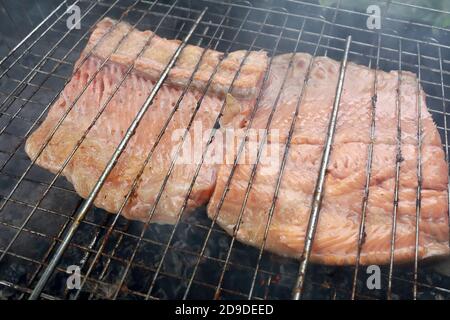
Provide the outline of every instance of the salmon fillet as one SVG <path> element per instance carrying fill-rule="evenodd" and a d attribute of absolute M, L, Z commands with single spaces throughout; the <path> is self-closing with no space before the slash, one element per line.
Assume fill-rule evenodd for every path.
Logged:
<path fill-rule="evenodd" d="M 139 31 L 127 23 L 121 22 L 115 25 L 115 21 L 106 17 L 97 24 L 84 50 L 85 53 L 92 50 L 95 56 L 105 59 L 111 54 L 110 61 L 125 65 L 129 65 L 135 62 L 135 70 L 144 73 L 147 79 L 156 81 L 181 43 L 179 40 L 169 40 L 159 37 L 150 31 Z M 247 51 L 241 50 L 226 54 L 213 50 L 207 50 L 194 76 L 191 87 L 196 89 L 203 90 L 211 76 L 216 65 L 222 60 L 210 86 L 210 93 L 216 93 L 220 96 L 227 92 L 237 71 Z M 258 90 L 267 64 L 266 52 L 250 52 L 242 67 L 230 93 L 237 98 L 246 99 L 253 99 Z M 187 45 L 181 54 L 166 80 L 167 84 L 174 85 L 178 87 L 186 85 L 196 66 L 204 49 L 197 46 Z M 141 56 L 135 59 L 151 37 L 153 37 Z M 124 37 L 124 39 L 116 50 L 114 49 Z M 103 41 L 98 41 L 103 37 Z"/>
<path fill-rule="evenodd" d="M 208 49 L 201 60 L 202 48 L 188 45 L 182 52 L 142 121 L 93 204 L 110 212 L 117 212 L 177 101 L 181 101 L 122 213 L 127 218 L 146 221 L 167 174 L 176 149 L 193 113 L 205 91 L 205 95 L 182 150 L 164 189 L 151 222 L 174 223 L 185 198 L 199 159 L 184 159 L 185 146 L 201 155 L 208 142 L 201 139 L 200 147 L 193 138 L 197 133 L 206 138 L 225 102 L 225 108 L 218 135 L 208 150 L 206 159 L 213 158 L 219 161 L 204 161 L 188 200 L 187 211 L 208 203 L 207 214 L 214 219 L 243 131 L 248 127 L 248 116 L 261 89 L 263 77 L 268 67 L 266 52 L 250 52 L 229 93 L 230 86 L 247 52 L 238 51 L 227 54 Z M 44 122 L 27 140 L 25 150 L 33 160 L 57 123 L 87 85 L 86 89 L 35 162 L 54 173 L 59 170 L 123 77 L 129 65 L 134 67 L 89 132 L 62 173 L 74 186 L 79 195 L 86 198 L 180 42 L 161 38 L 150 31 L 140 31 L 125 23 L 104 18 L 96 27 L 76 64 L 79 68 L 50 110 Z M 341 265 L 355 263 L 357 243 L 364 191 L 368 149 L 370 141 L 371 109 L 373 95 L 374 71 L 362 66 L 349 63 L 344 85 L 334 142 L 325 185 L 325 193 L 311 259 L 316 262 Z M 296 53 L 289 69 L 291 53 L 274 57 L 258 108 L 244 150 L 244 154 L 237 167 L 216 222 L 232 235 L 236 227 L 255 156 L 257 146 L 274 105 L 278 100 L 268 136 L 267 149 L 258 167 L 237 235 L 238 240 L 256 247 L 261 246 L 291 122 L 311 58 L 307 53 Z M 325 57 L 315 57 L 289 148 L 286 166 L 265 249 L 285 256 L 298 258 L 302 254 L 313 194 L 339 75 L 339 63 Z M 365 234 L 360 263 L 367 264 L 389 262 L 395 175 L 397 118 L 396 108 L 398 73 L 378 71 L 375 141 Z M 425 104 L 425 94 L 420 89 L 423 133 L 422 161 L 423 171 L 421 216 L 419 234 L 419 255 L 421 259 L 449 254 L 447 188 L 448 171 L 439 135 Z M 402 154 L 395 255 L 396 262 L 414 259 L 417 171 L 417 78 L 411 73 L 402 71 L 400 94 L 402 140 Z M 228 129 L 232 129 L 234 146 L 222 145 Z M 108 62 L 88 84 L 103 62 L 109 56 Z M 276 98 L 286 74 L 286 80 L 279 99 Z M 92 51 L 92 55 L 81 65 L 82 59 Z M 181 99 L 191 76 L 193 81 Z M 148 40 L 150 45 L 137 57 Z M 217 66 L 217 70 L 209 84 L 209 79 Z M 198 61 L 199 69 L 192 75 Z"/>
<path fill-rule="evenodd" d="M 337 122 L 337 127 L 325 184 L 325 192 L 310 260 L 324 264 L 344 265 L 355 264 L 365 182 L 371 121 L 371 100 L 373 96 L 374 70 L 349 62 Z M 318 173 L 339 74 L 339 63 L 324 56 L 313 59 L 310 75 L 301 104 L 288 155 L 285 169 L 265 248 L 271 251 L 285 256 L 299 258 L 302 254 L 313 194 Z M 286 83 L 279 99 L 268 136 L 268 146 L 262 162 L 258 167 L 237 234 L 238 240 L 257 247 L 261 247 L 283 154 L 289 129 L 311 56 L 300 52 L 294 56 L 292 69 L 288 70 L 290 54 L 275 57 L 261 103 L 252 126 L 253 133 L 265 127 L 284 76 L 288 72 Z M 384 264 L 389 262 L 394 198 L 397 124 L 396 111 L 398 72 L 378 71 L 376 115 L 376 128 L 365 232 L 361 255 L 361 264 Z M 420 259 L 449 254 L 449 246 L 447 187 L 448 171 L 438 132 L 426 108 L 425 95 L 421 90 L 423 139 L 422 154 L 423 181 L 421 216 L 419 234 L 419 255 Z M 400 98 L 403 160 L 401 164 L 397 228 L 394 256 L 396 263 L 414 259 L 415 238 L 417 170 L 417 79 L 411 72 L 401 72 Z M 218 213 L 217 223 L 232 235 L 236 226 L 254 161 L 248 159 L 238 164 L 222 207 Z M 220 167 L 215 188 L 208 207 L 208 214 L 212 219 L 217 213 L 217 209 L 232 167 L 228 164 Z M 262 137 L 251 135 L 242 154 L 248 156 L 254 148 L 249 145 Z M 230 148 L 228 158 L 234 158 Z"/>
<path fill-rule="evenodd" d="M 96 27 L 76 64 L 79 68 L 50 110 L 44 122 L 27 140 L 25 149 L 30 158 L 34 159 L 60 119 L 81 93 L 84 87 L 89 85 L 66 117 L 37 160 L 37 164 L 55 173 L 59 170 L 97 114 L 123 78 L 128 67 L 135 61 L 134 67 L 95 124 L 91 129 L 62 173 L 74 186 L 77 193 L 84 198 L 88 196 L 129 126 L 151 91 L 160 74 L 179 45 L 179 41 L 160 38 L 150 31 L 140 31 L 123 22 L 116 24 L 114 20 L 104 18 Z M 222 61 L 202 102 L 191 131 L 195 129 L 205 133 L 213 127 L 224 100 L 225 95 L 247 51 L 233 52 L 227 55 L 209 49 L 199 64 L 199 71 L 195 73 L 194 86 L 189 87 L 143 173 L 136 189 L 131 196 L 122 213 L 127 218 L 146 221 L 169 168 L 175 148 L 181 141 L 182 135 L 206 87 L 206 83 L 218 63 Z M 95 205 L 110 212 L 118 212 L 138 173 L 189 79 L 203 51 L 201 47 L 187 46 L 181 55 L 139 126 L 105 183 L 95 201 Z M 152 222 L 173 223 L 181 207 L 194 174 L 197 163 L 189 163 L 180 156 L 157 205 Z M 235 82 L 233 93 L 243 105 L 252 104 L 265 71 L 268 59 L 265 52 L 250 52 Z M 204 165 L 199 174 L 187 205 L 188 211 L 207 202 L 214 188 L 217 168 L 213 165 Z M 135 59 L 151 36 L 150 44 L 139 59 Z M 111 54 L 105 66 L 94 76 L 102 63 Z M 195 140 L 187 139 L 185 144 L 194 147 Z M 80 61 L 93 49 L 92 53 L 82 65 Z M 113 49 L 124 39 L 116 51 Z"/>

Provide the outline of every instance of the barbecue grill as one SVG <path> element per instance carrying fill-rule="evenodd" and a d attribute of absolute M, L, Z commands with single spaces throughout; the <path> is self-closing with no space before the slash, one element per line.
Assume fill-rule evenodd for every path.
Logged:
<path fill-rule="evenodd" d="M 339 267 L 316 265 L 308 262 L 317 220 L 320 214 L 320 198 L 333 136 L 347 60 L 379 70 L 407 70 L 416 73 L 427 96 L 427 105 L 439 130 L 448 161 L 447 107 L 450 96 L 450 28 L 400 17 L 394 13 L 400 11 L 414 15 L 450 19 L 450 12 L 399 1 L 372 1 L 381 11 L 380 30 L 366 24 L 372 13 L 352 9 L 350 0 L 330 1 L 299 0 L 271 1 L 223 1 L 71 0 L 23 1 L 3 0 L 0 4 L 1 15 L 0 108 L 0 299 L 244 299 L 450 299 L 450 261 L 420 263 L 416 257 L 412 264 L 400 265 L 391 257 L 390 264 L 379 267 L 381 288 L 372 288 L 366 284 L 371 271 L 357 263 L 353 266 Z M 25 140 L 43 120 L 47 111 L 70 79 L 74 65 L 93 28 L 104 16 L 126 21 L 140 29 L 152 30 L 162 37 L 182 39 L 180 46 L 132 125 L 136 126 L 184 45 L 189 43 L 226 52 L 241 49 L 266 50 L 270 56 L 288 52 L 307 52 L 315 56 L 325 55 L 341 62 L 340 78 L 314 198 L 303 259 L 299 261 L 278 256 L 237 242 L 207 217 L 204 207 L 187 216 L 181 215 L 175 225 L 146 224 L 125 219 L 92 206 L 96 188 L 86 200 L 81 199 L 60 173 L 54 175 L 38 167 L 24 152 Z M 67 284 L 69 266 L 79 267 L 81 289 L 70 289 Z M 420 220 L 421 169 L 419 153 L 416 228 Z M 366 184 L 359 240 L 363 243 L 368 188 Z M 99 189 L 114 164 L 113 158 L 96 185 Z M 132 132 L 132 126 L 114 156 L 119 156 Z M 398 202 L 394 202 L 392 216 L 394 235 Z M 397 158 L 396 194 L 398 198 L 398 177 L 401 157 Z M 72 23 L 76 8 L 80 9 L 79 23 Z M 370 180 L 370 145 L 366 181 Z M 391 237 L 391 250 L 395 248 L 395 237 Z M 283 160 L 278 180 L 283 179 Z M 377 126 L 373 116 L 372 135 Z M 373 98 L 373 113 L 376 109 L 376 98 Z M 276 204 L 276 190 L 271 211 Z M 421 136 L 419 115 L 418 137 Z"/>

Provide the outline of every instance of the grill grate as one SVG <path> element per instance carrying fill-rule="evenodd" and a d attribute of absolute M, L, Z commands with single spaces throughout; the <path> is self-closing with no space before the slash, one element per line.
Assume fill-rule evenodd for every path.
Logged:
<path fill-rule="evenodd" d="M 346 0 L 336 1 L 334 6 L 319 5 L 316 1 L 299 0 L 239 2 L 215 1 L 117 1 L 68 0 L 31 3 L 24 2 L 25 22 L 18 23 L 15 2 L 1 2 L 0 9 L 7 25 L 1 30 L 18 30 L 9 34 L 22 34 L 17 38 L 2 34 L 6 40 L 0 48 L 3 58 L 0 65 L 0 298 L 30 298 L 54 299 L 77 298 L 161 299 L 174 298 L 251 298 L 256 299 L 291 298 L 293 288 L 297 288 L 295 297 L 332 299 L 374 299 L 395 298 L 450 299 L 450 268 L 448 264 L 421 264 L 415 259 L 413 266 L 397 266 L 391 254 L 391 264 L 382 268 L 382 290 L 368 290 L 365 284 L 366 275 L 358 261 L 354 267 L 332 267 L 309 264 L 307 258 L 301 263 L 265 252 L 260 248 L 250 248 L 238 242 L 216 226 L 217 211 L 213 220 L 207 219 L 204 208 L 187 217 L 180 214 L 175 226 L 144 224 L 128 220 L 91 207 L 95 193 L 85 202 L 81 201 L 69 183 L 58 173 L 53 175 L 38 167 L 25 154 L 23 146 L 28 136 L 42 121 L 46 113 L 70 79 L 74 64 L 96 23 L 106 16 L 127 21 L 141 29 L 149 29 L 164 37 L 182 39 L 190 43 L 227 52 L 239 49 L 255 50 L 265 49 L 273 56 L 280 53 L 301 51 L 345 61 L 349 60 L 383 70 L 408 70 L 416 73 L 427 95 L 427 104 L 440 132 L 448 161 L 447 107 L 450 88 L 450 30 L 395 18 L 388 13 L 396 7 L 449 16 L 450 12 L 425 8 L 395 1 L 378 1 L 384 12 L 381 31 L 365 28 L 367 14 L 347 9 Z M 66 290 L 66 268 L 71 265 L 81 266 L 82 291 Z M 81 28 L 69 30 L 66 25 L 67 7 L 76 3 L 81 9 Z M 365 193 L 359 238 L 359 251 L 363 235 L 373 148 L 373 143 L 369 147 Z M 267 233 L 275 205 L 287 152 L 287 148 L 281 166 L 266 229 Z M 419 151 L 416 223 L 417 231 L 420 215 L 421 168 Z M 372 100 L 371 140 L 375 133 L 376 99 Z M 398 191 L 400 157 L 396 157 L 396 195 Z M 420 150 L 421 117 L 419 112 L 417 136 Z M 258 163 L 253 168 L 246 195 L 250 190 Z M 287 139 L 290 141 L 295 123 L 295 116 Z M 396 201 L 392 219 L 395 235 Z M 268 128 L 276 108 L 276 102 L 267 124 Z M 252 122 L 260 96 L 250 116 Z M 401 104 L 397 98 L 397 113 L 401 113 Z M 376 97 L 377 81 L 376 74 L 373 89 Z M 152 93 L 143 110 L 151 104 Z M 200 107 L 192 115 L 190 127 Z M 149 153 L 146 164 L 152 155 L 156 144 Z M 297 114 L 302 97 L 301 93 L 296 110 Z M 309 224 L 314 235 L 314 222 Z M 196 169 L 196 178 L 202 162 Z"/>

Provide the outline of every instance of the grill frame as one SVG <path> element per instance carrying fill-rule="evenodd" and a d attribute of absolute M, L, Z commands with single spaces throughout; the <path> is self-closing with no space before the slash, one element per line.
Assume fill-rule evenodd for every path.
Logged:
<path fill-rule="evenodd" d="M 244 27 L 251 29 L 251 25 L 257 25 L 257 20 L 253 22 L 247 19 L 241 19 L 242 27 L 236 30 L 236 38 L 242 32 L 250 31 L 248 32 L 256 35 L 251 45 L 247 43 L 240 43 L 235 39 L 228 40 L 230 49 L 236 46 L 245 46 L 245 48 L 252 48 L 257 49 L 256 43 L 259 36 L 277 38 L 276 31 L 269 32 L 264 30 L 265 26 L 274 30 L 279 29 L 279 41 L 284 41 L 286 37 L 284 34 L 288 32 L 298 33 L 298 42 L 295 48 L 298 49 L 298 43 L 305 45 L 308 41 L 301 40 L 303 35 L 313 36 L 314 32 L 304 29 L 307 23 L 322 23 L 323 26 L 320 35 L 315 34 L 318 38 L 317 42 L 311 41 L 310 45 L 316 46 L 315 54 L 318 54 L 319 48 L 325 50 L 325 56 L 330 52 L 340 55 L 347 53 L 354 59 L 359 55 L 369 59 L 369 65 L 376 60 L 376 69 L 379 69 L 380 61 L 387 60 L 382 55 L 382 51 L 385 50 L 398 55 L 397 61 L 394 58 L 387 61 L 388 64 L 397 65 L 397 69 L 402 70 L 402 67 L 418 67 L 419 81 L 423 84 L 427 84 L 426 80 L 421 79 L 423 70 L 427 72 L 434 72 L 438 71 L 440 78 L 440 83 L 432 83 L 428 85 L 439 86 L 441 90 L 441 98 L 430 96 L 427 91 L 427 97 L 442 101 L 442 109 L 440 114 L 437 110 L 431 110 L 434 118 L 439 114 L 443 115 L 443 127 L 437 126 L 440 132 L 444 131 L 444 143 L 446 158 L 448 164 L 448 144 L 446 112 L 446 104 L 450 100 L 446 98 L 446 93 L 450 86 L 444 84 L 444 79 L 450 78 L 450 61 L 442 58 L 442 51 L 450 52 L 448 45 L 427 40 L 407 38 L 396 34 L 398 32 L 393 31 L 389 33 L 357 29 L 355 32 L 369 32 L 377 42 L 377 45 L 363 43 L 357 39 L 352 41 L 353 48 L 360 46 L 368 46 L 371 52 L 376 51 L 376 55 L 361 53 L 356 49 L 345 51 L 345 44 L 346 38 L 341 36 L 335 36 L 333 29 L 343 27 L 349 30 L 354 30 L 357 28 L 352 25 L 343 26 L 339 22 L 339 15 L 348 14 L 366 16 L 366 14 L 353 11 L 339 7 L 342 1 L 338 1 L 336 7 L 319 6 L 305 1 L 290 0 L 285 2 L 290 5 L 309 6 L 323 10 L 327 13 L 329 13 L 328 17 L 301 15 L 294 13 L 290 11 L 277 8 L 263 8 L 246 3 L 241 4 L 237 3 L 229 3 L 225 1 L 203 1 L 200 5 L 207 5 L 213 8 L 216 6 L 223 6 L 227 10 L 236 9 L 246 10 L 253 13 L 257 12 L 267 16 L 267 20 L 271 15 L 284 17 L 286 22 L 290 19 L 303 19 L 302 29 L 296 29 L 291 26 L 269 25 L 266 20 L 261 26 L 261 30 L 257 31 L 251 30 L 246 30 Z M 52 244 L 45 254 L 43 259 L 33 260 L 26 256 L 21 256 L 11 251 L 15 249 L 13 245 L 20 236 L 27 233 L 47 237 L 48 235 L 39 233 L 27 228 L 27 224 L 34 216 L 36 212 L 49 210 L 41 206 L 41 201 L 45 199 L 46 192 L 42 197 L 37 204 L 33 205 L 20 200 L 12 199 L 15 190 L 5 197 L 3 196 L 0 203 L 0 217 L 10 203 L 20 204 L 27 206 L 31 206 L 32 210 L 27 219 L 24 220 L 20 226 L 11 225 L 3 221 L 0 222 L 1 225 L 16 230 L 13 240 L 6 248 L 1 247 L 0 270 L 4 267 L 2 261 L 7 257 L 13 257 L 26 262 L 38 263 L 38 267 L 31 277 L 28 285 L 22 286 L 16 283 L 6 281 L 0 277 L 0 293 L 2 286 L 18 292 L 18 298 L 28 297 L 37 284 L 39 288 L 30 296 L 35 299 L 40 292 L 39 283 L 37 280 L 39 275 L 42 280 L 41 285 L 47 282 L 42 276 L 42 271 L 46 269 L 48 276 L 52 275 L 52 267 L 55 266 L 57 272 L 64 274 L 65 269 L 57 266 L 58 260 L 49 260 L 54 254 L 55 248 L 61 248 L 61 256 L 64 252 L 64 245 L 68 245 L 69 249 L 74 247 L 80 250 L 83 254 L 83 268 L 92 255 L 104 257 L 108 259 L 104 270 L 101 274 L 106 275 L 109 267 L 117 258 L 114 250 L 111 256 L 103 253 L 96 247 L 102 239 L 105 244 L 111 233 L 120 231 L 113 229 L 118 220 L 110 216 L 106 216 L 106 221 L 111 221 L 103 224 L 93 223 L 85 221 L 83 213 L 80 215 L 81 219 L 75 218 L 72 211 L 72 216 L 68 217 L 59 212 L 49 212 L 53 215 L 63 216 L 68 220 L 52 240 Z M 48 89 L 44 84 L 47 80 L 58 76 L 57 70 L 60 65 L 66 65 L 71 66 L 77 57 L 69 58 L 70 55 L 75 48 L 84 41 L 89 34 L 90 29 L 84 33 L 71 49 L 60 59 L 53 56 L 53 49 L 58 50 L 60 43 L 65 39 L 65 35 L 57 38 L 57 42 L 50 50 L 46 50 L 44 55 L 36 57 L 41 60 L 32 67 L 23 66 L 28 73 L 21 78 L 11 80 L 8 73 L 10 71 L 14 71 L 15 65 L 22 65 L 21 61 L 36 54 L 30 53 L 28 49 L 21 51 L 27 42 L 31 40 L 31 44 L 27 46 L 30 50 L 41 41 L 45 40 L 46 35 L 53 31 L 52 28 L 60 21 L 64 20 L 64 15 L 57 15 L 63 5 L 73 1 L 63 1 L 59 7 L 55 9 L 47 16 L 43 16 L 36 26 L 16 45 L 12 49 L 0 62 L 0 67 L 4 68 L 4 64 L 10 60 L 14 60 L 10 64 L 0 75 L 0 80 L 6 76 L 11 83 L 18 83 L 14 90 L 7 92 L 0 92 L 5 97 L 0 106 L 0 114 L 2 118 L 9 117 L 10 121 L 2 129 L 0 135 L 8 133 L 7 129 L 14 119 L 21 119 L 19 114 L 27 105 L 36 103 L 31 98 L 45 89 L 52 91 L 51 85 Z M 248 267 L 253 273 L 250 291 L 246 294 L 237 290 L 233 290 L 222 287 L 222 283 L 227 270 L 227 266 L 232 266 L 239 265 L 234 261 L 229 261 L 233 251 L 234 236 L 231 245 L 226 255 L 226 259 L 215 259 L 224 265 L 221 270 L 219 285 L 212 285 L 205 283 L 198 283 L 198 285 L 211 287 L 214 291 L 214 297 L 219 299 L 219 293 L 234 296 L 244 298 L 265 298 L 274 296 L 256 294 L 253 296 L 255 284 L 258 277 L 258 273 L 267 276 L 267 282 L 262 286 L 258 286 L 270 291 L 270 286 L 274 284 L 279 273 L 270 272 L 259 266 L 263 255 L 263 249 L 259 251 L 256 267 Z M 214 43 L 216 47 L 222 45 L 227 40 L 223 37 L 226 30 L 235 28 L 223 24 L 224 20 L 218 13 L 209 12 L 214 9 L 208 9 L 206 16 L 212 20 L 205 19 L 198 22 L 203 32 L 193 32 L 193 41 L 197 40 L 196 44 L 205 47 L 205 42 L 209 41 L 208 47 Z M 167 16 L 160 12 L 148 12 L 140 8 L 133 8 L 129 11 L 144 13 L 148 13 L 153 16 L 161 16 L 161 23 L 167 18 L 184 21 L 183 27 L 178 30 L 176 38 L 184 38 L 189 31 L 187 27 L 192 26 L 202 11 L 191 3 L 181 1 L 175 5 L 172 1 L 174 7 L 181 12 L 186 12 L 188 17 L 176 16 L 178 15 L 171 16 L 167 10 Z M 307 280 L 312 284 L 332 291 L 330 298 L 341 298 L 340 294 L 346 296 L 351 291 L 351 298 L 374 298 L 369 295 L 358 294 L 357 285 L 359 264 L 357 264 L 353 273 L 350 279 L 353 280 L 350 290 L 337 287 L 326 288 L 327 284 L 322 281 L 318 282 Z M 169 250 L 173 248 L 171 244 L 174 235 L 179 223 L 186 223 L 179 219 L 176 225 L 170 234 L 170 239 L 165 243 L 159 244 L 164 247 L 165 252 L 157 268 L 147 268 L 147 273 L 155 273 L 150 288 L 146 294 L 139 292 L 130 292 L 130 296 L 134 296 L 137 298 L 157 299 L 159 297 L 151 295 L 151 290 L 154 286 L 163 265 L 164 258 Z M 76 224 L 79 220 L 81 225 L 88 224 L 97 229 L 88 246 L 80 246 L 70 241 L 70 237 L 67 236 L 67 227 L 72 228 L 73 232 L 78 228 Z M 419 264 L 417 260 L 417 249 L 414 264 L 414 268 L 412 280 L 413 294 L 412 298 L 417 298 L 419 286 L 424 292 L 425 288 L 432 289 L 450 296 L 450 285 L 443 288 L 434 283 L 430 285 L 419 281 Z M 203 255 L 209 238 L 209 235 L 219 231 L 214 228 L 214 220 L 210 227 L 201 225 L 209 233 L 200 253 L 190 252 L 188 254 L 195 255 L 197 262 L 194 271 L 190 277 L 182 277 L 179 281 L 188 281 L 186 293 L 182 298 L 188 298 L 187 294 L 192 284 L 196 283 L 195 278 L 198 266 L 203 258 L 208 258 Z M 123 259 L 127 266 L 126 270 L 120 280 L 120 285 L 114 293 L 112 298 L 123 298 L 119 294 L 128 272 L 134 264 L 132 261 L 141 242 L 146 242 L 145 234 L 147 226 L 145 225 L 138 236 L 134 235 L 137 243 L 130 259 Z M 387 271 L 388 290 L 387 297 L 392 299 L 392 294 L 391 290 L 393 281 L 406 281 L 406 280 L 394 275 L 394 266 L 393 255 L 391 255 L 391 262 Z M 414 57 L 414 53 L 406 51 L 402 48 L 402 43 L 408 43 L 411 42 L 415 43 L 417 47 L 417 65 L 406 62 L 402 59 L 405 55 Z M 446 34 L 450 33 L 448 29 L 433 27 L 411 22 L 406 22 L 390 17 L 387 13 L 382 22 L 403 23 L 417 27 L 426 27 L 430 29 L 435 29 Z M 58 190 L 73 193 L 68 187 L 56 186 L 58 174 L 50 183 L 39 182 L 39 185 L 43 184 L 49 191 Z M 0 177 L 8 175 L 4 170 L 15 156 L 19 153 L 20 143 L 16 150 L 12 152 L 11 156 L 5 163 L 1 164 Z M 79 293 L 75 293 L 73 296 L 69 293 L 60 296 L 44 292 L 39 297 L 46 299 L 55 299 L 63 297 L 70 297 L 77 298 Z M 383 37 L 388 39 L 392 38 L 398 41 L 398 49 L 381 46 Z M 105 3 L 85 0 L 74 1 L 79 4 L 92 5 L 88 8 L 96 8 L 102 6 L 109 6 Z M 429 71 L 427 66 L 422 65 L 422 60 L 430 60 L 437 61 L 439 65 L 439 69 L 432 68 Z M 104 285 L 103 281 L 90 277 L 88 272 L 88 277 L 86 279 L 91 283 L 95 284 L 93 291 L 97 291 L 98 287 Z M 437 57 L 433 57 L 428 54 L 422 56 L 421 49 L 429 49 L 428 46 L 437 49 Z M 17 101 L 22 101 L 25 103 L 17 110 L 12 114 L 5 112 Z M 36 90 L 30 98 L 23 98 L 21 95 L 25 92 L 27 88 L 35 88 Z M 421 185 L 419 184 L 417 193 L 418 197 L 416 217 L 420 217 L 420 191 Z M 22 177 L 17 184 L 18 189 L 23 182 L 29 182 L 25 177 L 28 173 L 27 169 L 21 173 Z M 396 192 L 398 197 L 398 180 L 400 161 L 400 157 L 397 157 Z M 44 70 L 49 61 L 57 63 L 56 67 L 48 72 Z M 41 75 L 45 75 L 45 80 L 40 84 L 33 83 L 34 79 Z M 78 203 L 78 213 L 83 212 L 89 215 L 91 211 L 87 212 L 88 207 L 79 207 L 82 203 Z M 152 8 L 162 7 L 166 9 L 170 7 L 170 4 L 156 3 Z M 294 280 L 298 278 L 294 271 L 292 274 L 282 273 L 282 277 L 290 277 Z M 116 3 L 108 8 L 123 10 L 127 8 Z M 396 202 L 394 203 L 393 226 L 393 230 L 395 230 L 396 215 Z M 386 4 L 387 9 L 390 5 L 405 5 L 394 1 L 389 1 Z M 418 181 L 421 182 L 420 159 L 419 153 L 418 172 Z M 47 27 L 38 38 L 34 38 L 39 31 L 44 25 Z M 137 1 L 136 4 L 141 4 L 150 5 L 154 3 L 150 1 Z M 32 131 L 33 127 L 31 127 L 22 139 L 21 144 L 25 141 L 28 134 Z M 132 236 L 126 231 L 122 231 L 121 236 L 127 237 Z M 367 180 L 370 180 L 370 167 L 368 162 Z M 73 30 L 62 32 L 67 36 L 71 35 Z M 143 24 L 139 27 L 155 30 L 152 26 L 147 27 Z M 360 239 L 364 231 L 362 222 L 360 232 Z M 212 19 L 221 19 L 222 23 L 213 22 Z M 52 99 L 47 105 L 46 109 L 51 106 L 54 100 Z M 322 45 L 322 39 L 327 39 L 327 45 Z M 272 53 L 277 53 L 278 47 L 278 42 Z M 221 27 L 223 31 L 219 37 L 217 33 Z M 239 20 L 239 18 L 233 17 L 229 17 L 230 20 Z M 70 78 L 70 73 L 68 78 L 61 76 L 67 82 Z M 55 18 L 54 24 L 46 25 Z M 97 297 L 93 294 L 89 294 L 89 298 Z M 421 133 L 419 124 L 418 136 L 419 138 Z M 119 240 L 114 248 L 117 249 L 120 242 Z M 41 118 L 45 113 L 45 109 L 40 114 Z M 450 15 L 450 13 L 445 11 L 440 13 Z M 304 260 L 304 267 L 308 264 L 307 260 Z M 145 266 L 138 266 L 146 271 Z M 215 34 L 210 35 L 211 28 Z M 391 240 L 394 246 L 395 237 Z M 371 130 L 375 130 L 375 122 Z M 101 232 L 106 230 L 106 236 Z M 49 283 L 56 281 L 52 278 Z M 59 93 L 54 95 L 55 100 Z M 87 17 L 90 11 L 86 11 Z M 449 65 L 449 69 L 443 67 Z M 400 106 L 398 106 L 398 112 L 400 112 Z M 427 10 L 424 8 L 418 8 L 422 10 Z M 13 59 L 16 54 L 18 58 Z M 61 90 L 65 87 L 62 84 Z M 251 187 L 251 180 L 248 185 Z M 307 289 L 311 291 L 311 286 Z M 162 273 L 166 277 L 171 277 L 166 275 Z M 261 288 L 255 291 L 261 291 Z M 300 298 L 299 295 L 294 298 Z M 8 105 L 9 101 L 13 101 Z M 373 108 L 375 110 L 375 102 Z M 107 285 L 112 286 L 108 282 Z M 315 298 L 314 294 L 311 298 Z M 95 24 L 90 24 L 91 27 Z M 105 215 L 102 213 L 98 215 Z"/>

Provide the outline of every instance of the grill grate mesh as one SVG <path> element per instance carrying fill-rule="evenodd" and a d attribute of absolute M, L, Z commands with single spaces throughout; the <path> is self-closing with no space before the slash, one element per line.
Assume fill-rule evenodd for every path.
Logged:
<path fill-rule="evenodd" d="M 6 40 L 0 49 L 3 57 L 0 65 L 0 298 L 29 298 L 36 286 L 42 284 L 41 299 L 89 298 L 150 299 L 185 298 L 259 299 L 274 298 L 290 298 L 298 277 L 299 263 L 236 242 L 207 218 L 204 209 L 199 209 L 191 216 L 179 219 L 175 226 L 146 225 L 106 213 L 100 209 L 85 207 L 85 213 L 75 231 L 76 216 L 83 210 L 83 203 L 66 180 L 58 174 L 53 175 L 34 165 L 25 154 L 23 147 L 27 137 L 43 120 L 45 113 L 69 80 L 76 61 L 94 25 L 105 16 L 126 20 L 141 29 L 149 29 L 164 37 L 184 39 L 192 32 L 188 42 L 222 51 L 266 49 L 270 55 L 298 51 L 327 56 L 341 61 L 347 52 L 349 60 L 383 70 L 407 70 L 417 73 L 427 96 L 427 105 L 438 127 L 448 159 L 447 107 L 450 88 L 450 30 L 395 18 L 388 13 L 396 7 L 427 13 L 433 10 L 394 1 L 378 2 L 385 12 L 380 32 L 365 28 L 366 14 L 347 9 L 345 0 L 335 2 L 334 6 L 324 6 L 312 1 L 257 1 L 253 3 L 218 1 L 114 1 L 66 0 L 37 4 L 22 4 L 27 22 L 18 24 L 17 7 L 6 1 L 0 7 L 8 28 L 19 32 L 2 35 Z M 450 299 L 450 264 L 398 266 L 393 262 L 382 268 L 382 290 L 368 290 L 365 284 L 366 274 L 362 267 L 333 267 L 308 264 L 303 286 L 304 298 L 343 299 L 353 298 L 368 299 L 401 298 Z M 81 269 L 83 287 L 81 291 L 66 290 L 66 267 L 77 264 Z M 66 27 L 67 7 L 74 3 L 81 8 L 81 28 L 70 30 Z M 51 260 L 62 244 L 67 245 L 59 260 Z M 346 37 L 352 35 L 351 47 L 346 53 Z M 71 240 L 66 236 L 71 229 L 76 232 Z M 439 10 L 439 15 L 450 16 L 449 12 Z M 55 261 L 54 272 L 47 266 Z M 16 39 L 10 34 L 21 34 Z M 50 278 L 46 281 L 44 270 Z"/>

